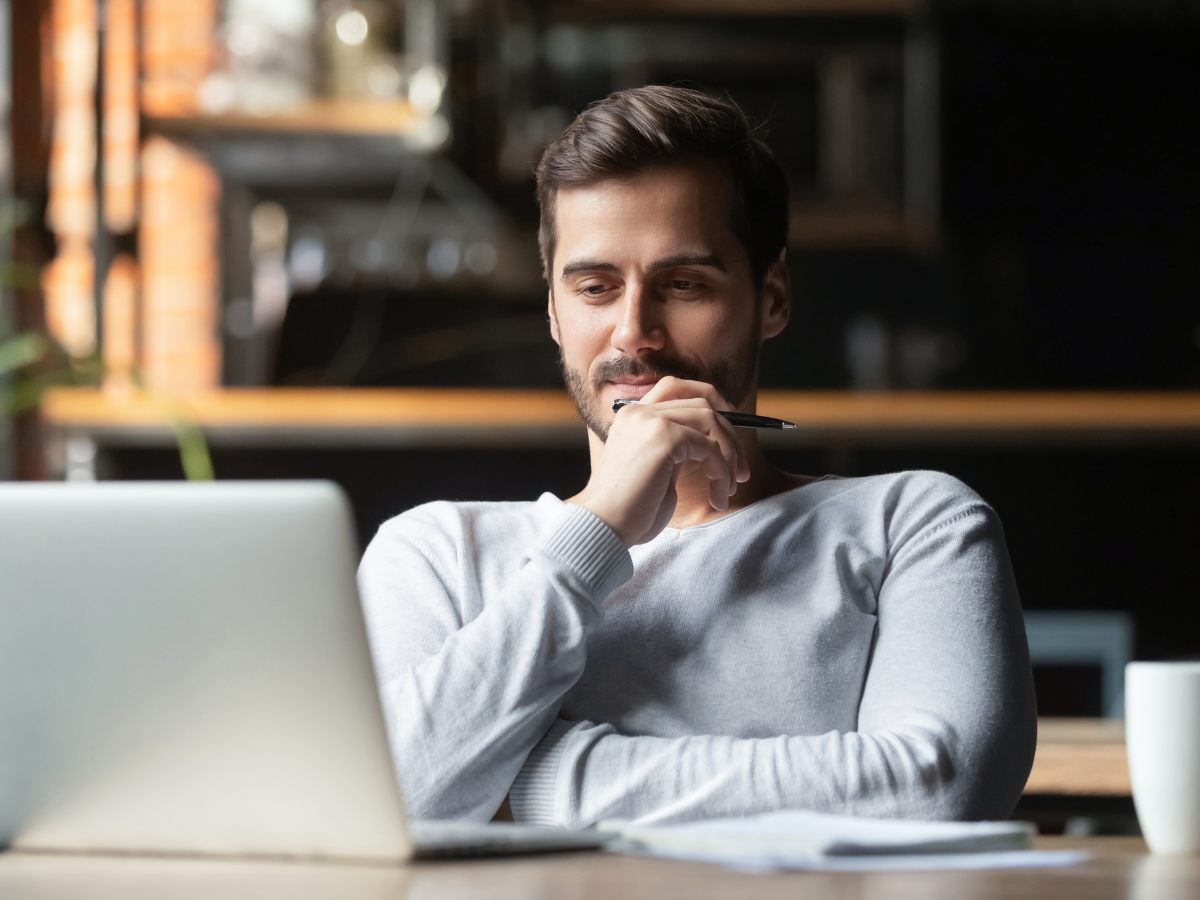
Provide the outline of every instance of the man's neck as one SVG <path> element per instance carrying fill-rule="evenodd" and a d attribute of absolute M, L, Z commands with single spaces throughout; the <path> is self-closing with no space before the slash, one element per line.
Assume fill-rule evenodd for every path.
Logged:
<path fill-rule="evenodd" d="M 729 504 L 726 510 L 715 510 L 710 501 L 710 481 L 698 464 L 686 464 L 676 481 L 677 504 L 668 527 L 681 529 L 709 522 L 794 486 L 792 477 L 770 465 L 759 447 L 757 432 L 749 429 L 737 429 L 750 470 L 750 479 L 738 485 L 735 494 L 729 498 Z"/>

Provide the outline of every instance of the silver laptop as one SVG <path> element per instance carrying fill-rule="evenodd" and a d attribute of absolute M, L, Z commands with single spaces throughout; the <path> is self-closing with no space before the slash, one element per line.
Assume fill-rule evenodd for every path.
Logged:
<path fill-rule="evenodd" d="M 407 823 L 389 751 L 355 585 L 358 552 L 348 501 L 335 485 L 322 482 L 223 483 L 0 484 L 0 847 L 78 851 L 304 856 L 396 860 L 418 857 L 593 847 L 604 843 L 603 834 L 516 826 Z"/>

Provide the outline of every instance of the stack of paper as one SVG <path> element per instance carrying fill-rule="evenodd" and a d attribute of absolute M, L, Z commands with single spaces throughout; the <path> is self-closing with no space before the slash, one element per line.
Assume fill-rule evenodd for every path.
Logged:
<path fill-rule="evenodd" d="M 618 833 L 622 839 L 609 849 L 640 854 L 712 861 L 749 868 L 812 868 L 857 870 L 881 868 L 927 868 L 1062 864 L 1083 858 L 1080 854 L 1038 853 L 1029 850 L 1037 829 L 1026 822 L 935 822 L 854 818 L 799 811 L 786 811 L 745 818 L 717 819 L 678 825 L 654 826 L 615 822 L 603 823 L 600 828 Z"/>

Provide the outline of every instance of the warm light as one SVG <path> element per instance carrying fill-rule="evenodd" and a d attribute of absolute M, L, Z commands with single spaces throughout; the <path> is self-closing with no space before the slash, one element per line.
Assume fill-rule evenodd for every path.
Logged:
<path fill-rule="evenodd" d="M 395 66 L 385 63 L 380 63 L 371 67 L 367 74 L 367 84 L 372 95 L 379 97 L 392 97 L 399 91 L 401 84 L 401 75 Z"/>
<path fill-rule="evenodd" d="M 444 74 L 440 68 L 432 65 L 425 65 L 414 72 L 409 82 L 409 100 L 417 110 L 430 113 L 434 111 L 440 106 L 446 82 Z"/>
<path fill-rule="evenodd" d="M 369 27 L 367 19 L 360 11 L 350 10 L 339 15 L 336 21 L 335 30 L 339 39 L 346 44 L 353 46 L 357 46 L 363 43 L 369 33 Z"/>
<path fill-rule="evenodd" d="M 498 260 L 496 251 L 492 244 L 484 241 L 478 241 L 469 245 L 465 251 L 463 260 L 466 266 L 473 274 L 482 276 L 490 274 L 495 268 Z"/>

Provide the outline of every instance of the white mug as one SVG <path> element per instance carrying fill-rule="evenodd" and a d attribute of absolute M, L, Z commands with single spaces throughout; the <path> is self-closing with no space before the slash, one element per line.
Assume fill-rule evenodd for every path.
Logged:
<path fill-rule="evenodd" d="M 1200 854 L 1200 662 L 1135 662 L 1127 664 L 1125 694 L 1127 748 L 1135 807 L 1143 834 L 1151 850 L 1157 854 Z"/>

